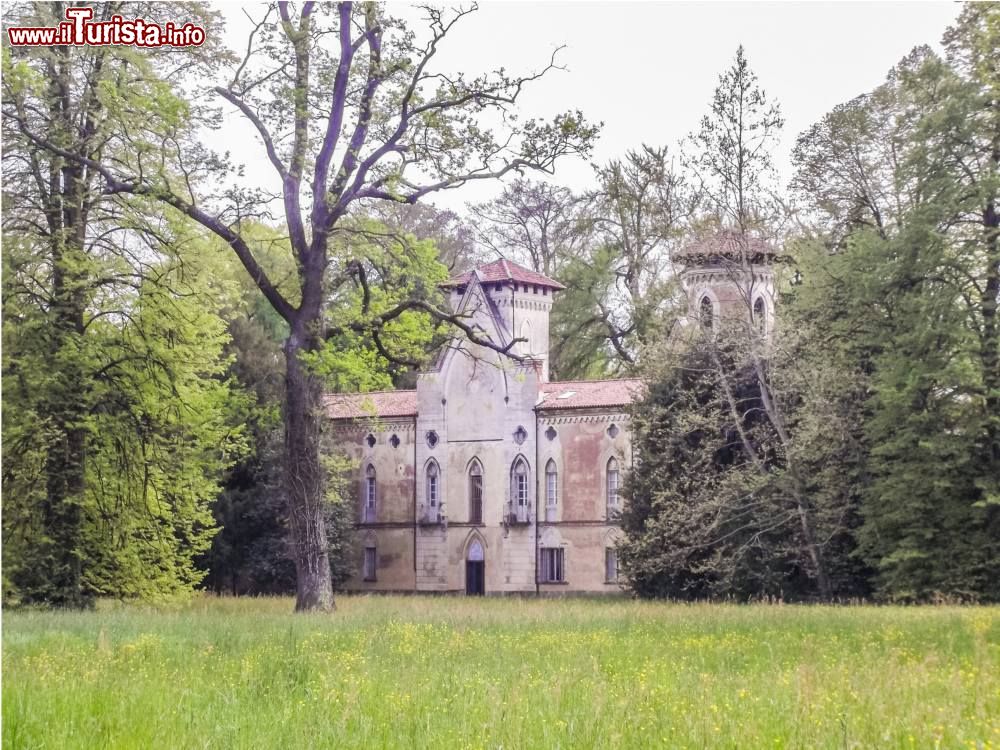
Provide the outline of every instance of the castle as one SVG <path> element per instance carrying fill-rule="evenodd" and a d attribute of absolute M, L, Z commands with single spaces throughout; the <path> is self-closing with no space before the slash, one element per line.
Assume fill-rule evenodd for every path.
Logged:
<path fill-rule="evenodd" d="M 629 407 L 644 391 L 637 379 L 549 382 L 549 315 L 554 296 L 564 288 L 559 282 L 504 259 L 480 266 L 446 283 L 452 310 L 463 315 L 478 337 L 502 348 L 512 344 L 517 361 L 462 336 L 445 347 L 430 370 L 419 375 L 416 390 L 327 395 L 325 406 L 338 444 L 357 465 L 356 571 L 345 587 L 354 591 L 462 592 L 473 595 L 509 593 L 613 593 L 621 591 L 616 551 L 621 480 L 633 463 Z M 681 279 L 703 325 L 714 325 L 751 290 L 753 318 L 766 321 L 773 313 L 773 281 L 764 257 L 755 258 L 751 275 L 733 271 L 734 246 L 717 237 L 686 249 Z"/>

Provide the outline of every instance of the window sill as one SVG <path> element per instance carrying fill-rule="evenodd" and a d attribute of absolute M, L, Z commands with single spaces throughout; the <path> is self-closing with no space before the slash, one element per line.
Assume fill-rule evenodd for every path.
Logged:
<path fill-rule="evenodd" d="M 568 585 L 569 581 L 562 580 L 560 581 L 539 581 L 539 585 Z"/>
<path fill-rule="evenodd" d="M 373 583 L 377 582 L 377 578 L 364 578 L 363 577 L 362 582 L 369 583 Z"/>

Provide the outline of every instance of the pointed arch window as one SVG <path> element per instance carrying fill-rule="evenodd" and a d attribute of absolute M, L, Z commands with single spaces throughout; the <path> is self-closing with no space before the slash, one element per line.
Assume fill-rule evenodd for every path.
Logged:
<path fill-rule="evenodd" d="M 608 462 L 606 472 L 606 488 L 607 510 L 609 519 L 614 517 L 620 512 L 620 497 L 619 493 L 620 481 L 620 475 L 619 464 L 616 458 L 611 458 Z"/>
<path fill-rule="evenodd" d="M 529 519 L 530 500 L 529 493 L 529 478 L 527 462 L 522 458 L 518 458 L 512 467 L 511 482 L 512 499 L 510 513 L 515 516 L 516 523 L 527 523 Z"/>
<path fill-rule="evenodd" d="M 368 523 L 374 522 L 376 517 L 377 490 L 376 471 L 373 465 L 369 464 L 366 469 L 365 473 L 364 494 L 363 522 Z"/>
<path fill-rule="evenodd" d="M 546 480 L 546 522 L 553 522 L 556 520 L 558 500 L 558 474 L 556 464 L 551 458 L 547 463 L 545 472 Z"/>
<path fill-rule="evenodd" d="M 470 523 L 477 524 L 481 524 L 483 516 L 483 471 L 481 465 L 478 460 L 473 460 L 469 470 L 469 517 Z"/>
<path fill-rule="evenodd" d="M 428 510 L 428 514 L 432 520 L 436 520 L 439 516 L 440 512 L 441 500 L 440 474 L 438 464 L 433 460 L 428 463 L 426 471 L 426 498 Z"/>
<path fill-rule="evenodd" d="M 521 351 L 529 355 L 532 351 L 531 342 L 531 327 L 528 320 L 524 320 L 521 327 L 520 338 L 524 339 L 520 343 Z"/>
<path fill-rule="evenodd" d="M 711 299 L 707 294 L 701 298 L 699 305 L 699 317 L 702 327 L 709 331 L 714 328 L 714 307 Z"/>

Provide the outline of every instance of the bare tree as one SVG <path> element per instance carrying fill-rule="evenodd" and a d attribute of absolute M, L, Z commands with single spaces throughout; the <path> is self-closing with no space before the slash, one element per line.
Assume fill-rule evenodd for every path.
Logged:
<path fill-rule="evenodd" d="M 699 197 L 674 163 L 667 149 L 643 145 L 639 151 L 628 151 L 623 159 L 616 159 L 595 168 L 599 186 L 586 196 L 583 223 L 590 254 L 595 257 L 603 253 L 609 260 L 612 277 L 610 286 L 595 305 L 607 331 L 607 339 L 622 360 L 630 364 L 635 361 L 637 339 L 641 341 L 671 295 L 674 280 L 670 268 L 671 250 L 681 238 L 698 204 Z"/>
<path fill-rule="evenodd" d="M 569 189 L 540 181 L 516 179 L 494 200 L 468 207 L 481 224 L 477 224 L 477 237 L 499 257 L 509 258 L 525 263 L 534 270 L 551 277 L 557 274 L 565 258 L 579 238 L 576 213 L 576 200 Z"/>

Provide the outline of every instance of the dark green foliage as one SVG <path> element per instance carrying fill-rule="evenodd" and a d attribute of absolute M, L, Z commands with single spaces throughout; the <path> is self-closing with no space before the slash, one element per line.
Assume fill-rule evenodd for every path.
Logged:
<path fill-rule="evenodd" d="M 799 482 L 803 482 L 812 532 L 820 541 L 822 560 L 835 596 L 854 596 L 865 589 L 850 558 L 853 496 L 826 488 L 823 467 L 832 450 L 842 445 L 841 439 L 814 441 L 812 397 L 802 395 L 806 385 L 801 381 L 779 394 L 793 435 L 789 448 L 779 437 L 762 402 L 759 378 L 738 342 L 714 342 L 696 341 L 687 350 L 662 353 L 665 364 L 653 369 L 647 397 L 633 409 L 636 468 L 628 478 L 622 526 L 627 536 L 619 551 L 631 588 L 642 596 L 681 598 L 758 597 L 813 598 L 818 595 L 815 565 L 809 553 L 810 539 L 803 532 Z"/>
<path fill-rule="evenodd" d="M 802 137 L 796 149 L 798 188 L 824 219 L 834 253 L 812 252 L 800 259 L 803 281 L 791 310 L 821 335 L 814 359 L 831 372 L 851 375 L 860 386 L 835 399 L 856 412 L 864 450 L 840 457 L 842 471 L 855 479 L 862 504 L 858 556 L 872 568 L 877 595 L 890 599 L 922 601 L 940 596 L 990 600 L 1000 599 L 1000 417 L 997 300 L 1000 295 L 997 200 L 1000 183 L 1000 123 L 996 109 L 996 93 L 1000 88 L 995 52 L 1000 33 L 1000 5 L 986 3 L 969 5 L 945 36 L 946 59 L 920 47 L 901 62 L 880 88 L 837 109 Z"/>

